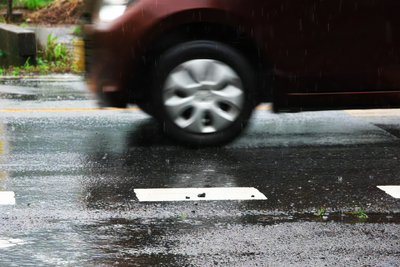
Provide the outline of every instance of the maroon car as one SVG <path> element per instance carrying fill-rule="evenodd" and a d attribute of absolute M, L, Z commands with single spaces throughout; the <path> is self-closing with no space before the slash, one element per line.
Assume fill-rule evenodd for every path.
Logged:
<path fill-rule="evenodd" d="M 261 102 L 273 102 L 274 111 L 294 111 L 357 108 L 379 108 L 400 107 L 400 0 L 142 0 L 126 2 L 122 0 L 101 0 L 93 4 L 88 22 L 85 26 L 87 54 L 87 76 L 89 85 L 108 106 L 124 107 L 129 103 L 135 103 L 143 110 L 159 120 L 162 130 L 176 140 L 189 145 L 214 145 L 229 141 L 240 133 L 251 115 L 253 108 Z"/>

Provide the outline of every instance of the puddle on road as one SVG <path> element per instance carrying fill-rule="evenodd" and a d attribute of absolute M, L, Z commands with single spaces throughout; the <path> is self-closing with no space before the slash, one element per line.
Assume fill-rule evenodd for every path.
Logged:
<path fill-rule="evenodd" d="M 160 264 L 164 266 L 188 266 L 192 256 L 203 255 L 203 248 L 216 246 L 217 252 L 221 247 L 215 244 L 227 237 L 220 232 L 227 232 L 241 239 L 252 240 L 253 244 L 263 243 L 263 238 L 258 231 L 275 231 L 267 226 L 288 223 L 289 230 L 295 224 L 296 231 L 303 230 L 306 237 L 309 230 L 308 227 L 320 229 L 320 225 L 327 225 L 327 227 L 339 230 L 325 232 L 324 227 L 321 233 L 330 238 L 340 234 L 341 224 L 345 229 L 357 227 L 356 224 L 360 223 L 361 236 L 375 234 L 374 230 L 370 231 L 367 223 L 371 223 L 372 230 L 378 227 L 375 223 L 400 224 L 400 214 L 368 214 L 368 219 L 361 219 L 354 215 L 341 213 L 331 213 L 325 218 L 311 214 L 302 214 L 258 215 L 201 217 L 193 214 L 178 214 L 174 217 L 160 219 L 150 218 L 146 219 L 142 218 L 133 219 L 121 218 L 116 218 L 88 225 L 76 227 L 76 231 L 82 236 L 95 242 L 97 247 L 105 253 L 94 263 L 110 265 L 138 264 L 142 266 L 154 266 Z M 192 246 L 185 251 L 185 242 L 189 242 Z M 278 235 L 289 236 L 291 234 L 277 231 Z M 246 235 L 242 237 L 243 231 L 246 231 Z M 300 223 L 305 222 L 304 227 Z M 382 226 L 384 230 L 388 226 Z M 208 238 L 203 236 L 208 234 Z"/>

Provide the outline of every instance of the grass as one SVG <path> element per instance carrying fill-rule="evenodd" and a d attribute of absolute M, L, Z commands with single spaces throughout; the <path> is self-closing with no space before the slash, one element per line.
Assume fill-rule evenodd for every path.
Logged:
<path fill-rule="evenodd" d="M 365 211 L 362 205 L 353 204 L 355 205 L 356 212 L 355 210 L 355 212 L 351 212 L 351 214 L 356 216 L 362 219 L 367 219 L 368 217 L 368 216 Z"/>
<path fill-rule="evenodd" d="M 326 209 L 322 207 L 320 209 L 319 208 L 315 214 L 314 212 L 314 215 L 322 217 L 322 215 L 323 217 L 326 211 Z"/>
<path fill-rule="evenodd" d="M 182 213 L 179 213 L 177 217 L 181 219 L 187 218 L 188 216 L 188 215 L 181 212 Z"/>

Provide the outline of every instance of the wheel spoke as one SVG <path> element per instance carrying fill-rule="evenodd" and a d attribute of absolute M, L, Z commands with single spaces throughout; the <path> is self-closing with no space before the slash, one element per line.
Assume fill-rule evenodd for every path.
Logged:
<path fill-rule="evenodd" d="M 245 98 L 244 94 L 242 90 L 236 87 L 230 85 L 221 90 L 216 91 L 214 90 L 210 92 L 213 94 L 214 102 L 221 102 L 227 105 L 231 108 L 241 110 L 244 102 L 245 101 L 244 97 Z"/>
<path fill-rule="evenodd" d="M 203 105 L 194 105 L 192 108 L 191 116 L 188 118 L 181 116 L 175 119 L 175 123 L 182 128 L 192 132 L 201 133 L 213 132 L 213 129 L 211 129 L 204 123 L 205 113 L 205 112 L 209 109 Z"/>
<path fill-rule="evenodd" d="M 229 84 L 240 87 L 241 83 L 239 78 L 235 72 L 230 68 L 228 66 L 224 65 L 217 61 L 212 61 L 212 64 L 209 66 L 206 78 L 202 83 L 203 84 L 210 86 L 213 90 L 218 90 L 225 87 Z"/>
<path fill-rule="evenodd" d="M 217 131 L 225 128 L 231 124 L 236 118 L 238 114 L 236 113 L 239 113 L 232 110 L 228 112 L 227 112 L 223 110 L 217 106 L 213 105 L 211 109 L 210 108 L 210 113 L 213 126 L 216 132 Z"/>
<path fill-rule="evenodd" d="M 164 102 L 165 106 L 169 116 L 174 120 L 175 120 L 179 117 L 188 109 L 193 107 L 193 105 L 192 101 L 193 97 L 190 97 L 182 98 L 175 96 L 173 96 Z"/>
<path fill-rule="evenodd" d="M 188 70 L 183 68 L 178 68 L 180 69 L 175 70 L 171 73 L 166 81 L 164 86 L 164 90 L 167 90 L 171 92 L 175 92 L 178 90 L 183 90 L 187 92 L 187 94 L 192 95 L 196 90 L 199 86 L 199 84 L 195 81 L 193 79 Z"/>
<path fill-rule="evenodd" d="M 184 65 L 191 78 L 196 82 L 199 83 L 207 79 L 208 74 L 210 66 L 211 65 L 212 65 L 210 60 L 192 60 L 194 61 L 190 61 L 185 64 Z"/>

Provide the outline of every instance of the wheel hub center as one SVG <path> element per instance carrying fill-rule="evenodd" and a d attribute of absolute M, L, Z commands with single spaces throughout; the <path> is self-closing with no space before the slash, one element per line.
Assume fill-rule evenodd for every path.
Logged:
<path fill-rule="evenodd" d="M 195 95 L 195 99 L 201 101 L 206 101 L 210 99 L 212 94 L 211 93 L 209 89 L 207 88 L 202 88 L 198 90 Z"/>

